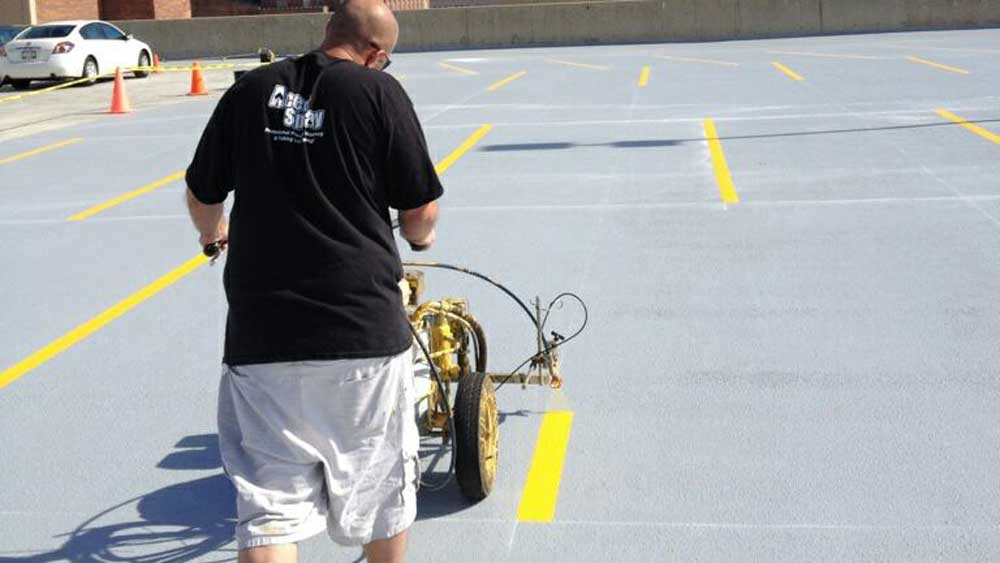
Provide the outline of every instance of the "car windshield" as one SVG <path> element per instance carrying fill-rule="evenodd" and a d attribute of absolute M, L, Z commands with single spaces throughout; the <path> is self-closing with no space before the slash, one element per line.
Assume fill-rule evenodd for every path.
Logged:
<path fill-rule="evenodd" d="M 19 37 L 19 39 L 33 39 L 60 38 L 68 36 L 76 26 L 70 25 L 44 25 L 42 26 L 32 27 Z"/>

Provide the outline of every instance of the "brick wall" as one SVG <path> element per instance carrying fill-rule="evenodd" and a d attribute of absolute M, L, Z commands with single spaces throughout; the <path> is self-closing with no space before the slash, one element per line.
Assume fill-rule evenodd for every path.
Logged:
<path fill-rule="evenodd" d="M 191 0 L 191 12 L 194 17 L 231 15 L 251 15 L 285 13 L 300 13 L 321 12 L 325 6 L 334 5 L 337 0 Z"/>
<path fill-rule="evenodd" d="M 234 0 L 191 0 L 191 7 L 192 15 L 196 17 L 209 16 L 221 16 L 236 15 L 255 14 L 259 13 L 259 3 L 246 1 Z"/>
<path fill-rule="evenodd" d="M 154 13 L 153 4 L 152 0 L 101 0 L 100 7 L 101 18 L 107 20 L 146 19 L 154 19 Z"/>
<path fill-rule="evenodd" d="M 154 17 L 157 19 L 175 19 L 190 18 L 192 15 L 192 9 L 191 0 L 153 0 L 154 10 Z"/>
<path fill-rule="evenodd" d="M 37 19 L 39 23 L 61 20 L 86 19 L 98 19 L 100 14 L 99 9 L 98 0 L 37 0 L 36 6 L 37 10 Z"/>
<path fill-rule="evenodd" d="M 277 13 L 297 13 L 320 12 L 327 6 L 333 6 L 338 0 L 99 0 L 100 8 L 100 18 L 108 20 L 155 19 L 178 19 L 194 17 L 272 14 Z M 393 10 L 423 9 L 428 7 L 430 0 L 386 0 Z M 36 0 L 41 4 L 69 4 L 79 0 Z M 467 2 L 471 0 L 450 0 L 456 2 Z"/>
<path fill-rule="evenodd" d="M 35 23 L 36 18 L 34 0 L 0 0 L 0 22 L 6 25 L 29 25 Z"/>

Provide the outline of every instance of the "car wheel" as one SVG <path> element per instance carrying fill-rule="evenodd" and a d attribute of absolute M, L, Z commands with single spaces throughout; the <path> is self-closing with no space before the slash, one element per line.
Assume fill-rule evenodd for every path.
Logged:
<path fill-rule="evenodd" d="M 148 69 L 151 65 L 150 58 L 149 54 L 145 51 L 142 51 L 139 56 L 137 66 L 144 69 Z M 143 78 L 148 77 L 150 73 L 149 70 L 134 70 L 134 76 L 138 78 Z"/>
<path fill-rule="evenodd" d="M 26 90 L 30 86 L 31 80 L 29 79 L 10 79 L 10 83 L 15 90 Z"/>
<path fill-rule="evenodd" d="M 83 84 L 93 84 L 97 81 L 99 74 L 99 69 L 98 64 L 95 58 L 91 56 L 87 58 L 84 64 L 83 72 L 81 78 L 83 79 L 87 79 Z"/>

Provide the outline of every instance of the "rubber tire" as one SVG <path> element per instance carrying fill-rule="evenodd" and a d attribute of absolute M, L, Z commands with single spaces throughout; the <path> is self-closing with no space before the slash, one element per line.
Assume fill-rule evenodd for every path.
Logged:
<path fill-rule="evenodd" d="M 30 87 L 31 79 L 8 79 L 8 81 L 14 89 L 20 91 L 26 90 Z"/>
<path fill-rule="evenodd" d="M 474 502 L 484 500 L 493 489 L 494 482 L 484 483 L 480 469 L 479 433 L 480 405 L 483 392 L 495 394 L 492 379 L 484 373 L 472 373 L 460 380 L 455 400 L 454 417 L 455 429 L 454 454 L 456 458 L 456 478 L 463 496 Z M 497 415 L 493 427 L 499 431 L 499 423 Z"/>
<path fill-rule="evenodd" d="M 94 75 L 92 79 L 82 82 L 81 85 L 92 85 L 96 83 L 100 75 L 100 69 L 97 60 L 93 56 L 89 56 L 85 59 L 84 68 L 81 75 L 81 79 L 87 78 L 88 75 L 87 72 L 88 63 L 93 62 L 94 68 Z"/>
<path fill-rule="evenodd" d="M 151 67 L 151 62 L 149 54 L 145 50 L 140 53 L 137 66 L 140 67 Z M 136 78 L 145 78 L 150 75 L 150 71 L 141 71 L 137 70 L 133 72 L 133 73 Z"/>

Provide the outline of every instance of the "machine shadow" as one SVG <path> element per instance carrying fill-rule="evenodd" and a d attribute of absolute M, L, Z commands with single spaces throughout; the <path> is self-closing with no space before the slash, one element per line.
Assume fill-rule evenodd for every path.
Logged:
<path fill-rule="evenodd" d="M 82 562 L 140 561 L 147 563 L 179 563 L 212 554 L 214 562 L 236 560 L 235 547 L 225 548 L 232 542 L 235 519 L 235 493 L 227 477 L 221 474 L 172 485 L 120 503 L 93 516 L 65 535 L 64 545 L 54 551 L 15 557 L 0 556 L 0 563 L 25 562 L 45 563 L 59 561 Z M 161 468 L 176 470 L 208 470 L 221 467 L 217 437 L 213 435 L 194 435 L 182 439 L 176 446 L 179 451 L 173 452 L 157 465 Z"/>
<path fill-rule="evenodd" d="M 0 563 L 47 563 L 61 561 L 76 563 L 105 563 L 109 561 L 140 561 L 144 563 L 180 563 L 208 556 L 216 563 L 236 560 L 234 537 L 236 497 L 230 481 L 223 473 L 171 485 L 109 507 L 89 518 L 74 529 L 60 536 L 65 539 L 59 549 L 14 556 L 0 554 Z M 448 483 L 442 488 L 422 487 L 418 493 L 418 519 L 423 520 L 457 513 L 473 505 L 462 496 L 455 479 L 449 479 L 450 451 L 442 450 L 439 437 L 422 441 L 420 452 L 423 479 L 433 483 Z M 203 434 L 184 437 L 175 445 L 175 449 L 156 465 L 161 469 L 183 471 L 206 471 L 222 468 L 217 434 Z M 509 417 L 528 417 L 529 411 L 500 412 L 501 423 Z"/>
<path fill-rule="evenodd" d="M 427 520 L 452 515 L 470 508 L 476 504 L 463 497 L 456 480 L 449 473 L 451 460 L 450 447 L 443 449 L 441 438 L 436 436 L 422 436 L 419 453 L 421 462 L 421 487 L 418 492 L 418 507 L 417 520 Z M 499 422 L 502 426 L 510 417 L 525 418 L 541 413 L 523 409 L 499 413 Z"/>

